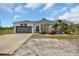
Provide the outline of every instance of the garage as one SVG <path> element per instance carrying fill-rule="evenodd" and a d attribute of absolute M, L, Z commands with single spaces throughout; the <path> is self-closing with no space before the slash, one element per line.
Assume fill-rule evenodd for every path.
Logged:
<path fill-rule="evenodd" d="M 32 26 L 16 26 L 16 33 L 32 33 Z"/>

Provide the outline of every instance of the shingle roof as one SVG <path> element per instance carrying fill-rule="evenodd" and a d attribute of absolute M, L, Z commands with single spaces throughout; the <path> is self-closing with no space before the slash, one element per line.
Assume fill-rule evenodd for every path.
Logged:
<path fill-rule="evenodd" d="M 27 20 L 15 22 L 13 22 L 14 24 L 17 23 L 40 23 L 45 22 L 49 23 L 54 22 L 46 19 L 41 19 L 43 20 L 35 21 L 30 21 L 28 20 L 27 22 Z"/>

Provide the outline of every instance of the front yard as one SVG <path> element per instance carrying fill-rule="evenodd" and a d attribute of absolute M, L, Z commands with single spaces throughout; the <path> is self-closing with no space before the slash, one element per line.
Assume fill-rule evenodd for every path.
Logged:
<path fill-rule="evenodd" d="M 0 35 L 7 34 L 12 34 L 13 32 L 13 30 L 12 29 L 8 30 L 4 29 L 5 30 L 0 30 Z"/>
<path fill-rule="evenodd" d="M 30 40 L 26 42 L 13 54 L 17 56 L 19 55 L 20 56 L 77 56 L 78 55 L 79 57 L 79 35 L 47 35 L 35 34 L 29 39 Z"/>
<path fill-rule="evenodd" d="M 10 34 L 6 35 L 2 35 L 2 37 L 0 37 L 1 43 L 0 42 L 1 48 L 0 52 L 3 52 L 1 53 L 6 52 L 10 50 L 12 50 L 14 51 L 12 52 L 16 52 L 10 55 L 19 56 L 79 56 L 79 35 L 72 35 L 60 34 L 62 35 L 58 34 L 54 35 L 42 34 L 34 34 L 30 37 L 28 41 L 27 41 L 23 44 L 15 51 L 13 50 L 13 48 L 16 49 L 14 47 L 20 44 L 21 43 L 23 42 L 21 41 L 19 44 L 19 41 L 22 40 L 24 40 L 25 38 L 25 41 L 27 36 L 28 38 L 27 34 L 22 35 L 24 34 L 11 34 L 13 35 Z M 7 43 L 5 46 L 4 43 Z M 15 45 L 15 43 L 18 43 L 18 44 Z M 4 48 L 8 47 L 7 48 L 7 49 Z M 11 52 L 7 53 L 8 54 Z"/>
<path fill-rule="evenodd" d="M 13 27 L 0 27 L 0 35 L 7 34 L 12 34 L 13 32 Z"/>
<path fill-rule="evenodd" d="M 79 35 L 72 35 L 60 34 L 53 35 L 43 34 L 35 34 L 31 37 L 34 38 L 44 38 L 57 39 L 67 39 L 68 40 L 79 39 Z"/>

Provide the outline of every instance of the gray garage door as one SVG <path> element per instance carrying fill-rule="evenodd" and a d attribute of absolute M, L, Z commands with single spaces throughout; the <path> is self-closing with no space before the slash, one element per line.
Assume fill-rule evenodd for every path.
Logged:
<path fill-rule="evenodd" d="M 17 26 L 16 29 L 16 33 L 32 33 L 32 27 L 30 26 Z"/>

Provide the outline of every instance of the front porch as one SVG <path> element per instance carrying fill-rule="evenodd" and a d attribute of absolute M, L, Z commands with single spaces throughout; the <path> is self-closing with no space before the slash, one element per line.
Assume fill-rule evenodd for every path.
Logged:
<path fill-rule="evenodd" d="M 52 24 L 35 24 L 37 25 L 33 25 L 32 29 L 33 27 L 32 31 L 33 29 L 33 33 L 40 33 L 44 31 L 47 33 L 51 32 L 53 29 Z"/>

